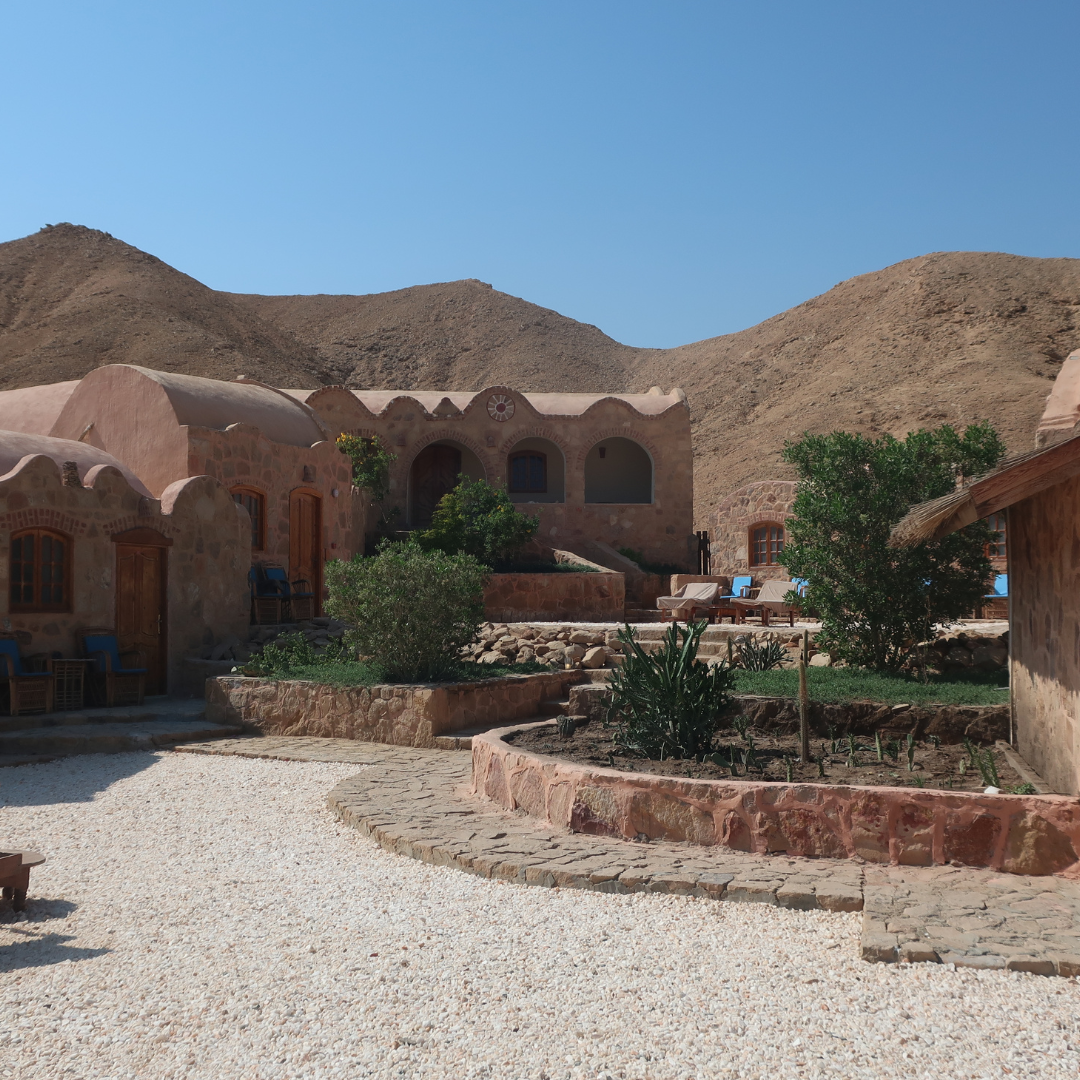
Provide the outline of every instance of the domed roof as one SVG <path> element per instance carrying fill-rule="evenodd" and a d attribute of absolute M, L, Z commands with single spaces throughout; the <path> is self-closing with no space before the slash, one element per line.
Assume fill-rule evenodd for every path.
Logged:
<path fill-rule="evenodd" d="M 15 431 L 48 435 L 61 411 L 79 384 L 79 379 L 51 384 L 47 384 L 0 392 L 0 430 Z"/>
<path fill-rule="evenodd" d="M 65 461 L 76 462 L 80 478 L 84 480 L 87 472 L 99 465 L 109 465 L 121 472 L 133 489 L 145 496 L 152 497 L 150 492 L 138 477 L 113 456 L 94 446 L 79 442 L 29 433 L 0 430 L 0 480 L 12 471 L 22 459 L 30 455 L 41 455 L 51 458 L 61 470 Z"/>

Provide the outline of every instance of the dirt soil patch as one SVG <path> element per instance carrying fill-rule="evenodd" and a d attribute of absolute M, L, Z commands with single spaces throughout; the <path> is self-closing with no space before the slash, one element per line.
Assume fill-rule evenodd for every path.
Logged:
<path fill-rule="evenodd" d="M 878 761 L 875 737 L 811 738 L 812 764 L 798 763 L 798 736 L 764 732 L 749 727 L 744 737 L 733 731 L 714 741 L 716 753 L 704 762 L 681 759 L 654 761 L 618 752 L 609 732 L 594 721 L 578 727 L 571 739 L 561 740 L 554 723 L 512 734 L 507 739 L 517 748 L 594 767 L 607 767 L 632 772 L 710 780 L 730 779 L 787 782 L 790 762 L 790 781 L 835 785 L 864 785 L 974 791 L 982 791 L 988 785 L 963 745 L 936 745 L 932 739 L 915 741 L 914 770 L 909 770 L 906 737 L 894 731 L 880 732 L 884 761 Z M 979 755 L 991 754 L 1002 791 L 1009 792 L 1023 782 L 999 751 L 991 747 L 973 747 Z"/>

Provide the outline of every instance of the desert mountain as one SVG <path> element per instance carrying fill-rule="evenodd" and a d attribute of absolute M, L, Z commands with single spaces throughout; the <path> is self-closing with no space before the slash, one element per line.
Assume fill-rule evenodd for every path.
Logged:
<path fill-rule="evenodd" d="M 598 330 L 471 280 L 415 287 L 371 296 L 256 296 L 215 292 L 155 258 L 98 231 L 61 224 L 0 246 L 0 389 L 74 378 L 101 364 L 125 362 L 219 378 L 250 374 L 280 386 L 312 387 L 329 382 L 374 388 L 474 390 L 498 382 L 528 390 L 643 391 L 653 384 L 685 388 L 694 420 L 698 516 L 701 521 L 722 495 L 748 480 L 791 475 L 777 456 L 785 438 L 838 428 L 901 435 L 914 427 L 991 419 L 1015 451 L 1031 446 L 1034 426 L 1064 355 L 1080 344 L 1080 260 L 1030 258 L 994 253 L 935 253 L 862 275 L 749 329 L 668 350 L 638 349 L 620 344 Z"/>

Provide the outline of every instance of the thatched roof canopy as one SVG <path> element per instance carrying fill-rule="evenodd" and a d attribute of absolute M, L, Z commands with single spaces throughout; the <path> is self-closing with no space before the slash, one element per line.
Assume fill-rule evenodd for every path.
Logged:
<path fill-rule="evenodd" d="M 967 525 L 1080 474 L 1080 435 L 1063 442 L 1008 459 L 996 470 L 943 497 L 916 505 L 892 530 L 889 546 L 900 547 L 943 537 Z"/>

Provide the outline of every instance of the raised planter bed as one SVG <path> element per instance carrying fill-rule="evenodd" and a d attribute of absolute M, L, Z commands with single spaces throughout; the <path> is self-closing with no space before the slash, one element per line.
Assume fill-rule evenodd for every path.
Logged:
<path fill-rule="evenodd" d="M 508 723 L 539 714 L 541 701 L 563 699 L 568 685 L 583 678 L 579 672 L 555 671 L 462 683 L 422 684 L 391 684 L 368 687 L 340 687 L 299 680 L 281 680 L 228 676 L 206 680 L 206 716 L 218 722 L 241 725 L 247 730 L 267 735 L 341 738 L 403 746 L 433 747 L 438 736 L 493 723 Z"/>
<path fill-rule="evenodd" d="M 484 598 L 486 618 L 494 622 L 561 621 L 592 621 L 608 623 L 622 621 L 625 605 L 625 576 L 619 572 L 557 573 L 539 573 L 492 574 L 485 589 Z"/>
<path fill-rule="evenodd" d="M 591 767 L 517 748 L 503 738 L 519 728 L 504 728 L 473 737 L 473 790 L 478 796 L 572 831 L 632 839 L 681 841 L 763 854 L 775 852 L 812 857 L 851 858 L 916 867 L 949 863 L 1033 875 L 1061 873 L 1080 877 L 1080 799 L 1064 796 L 1018 796 L 903 788 L 767 782 L 755 780 L 703 780 L 625 772 L 616 769 Z"/>

